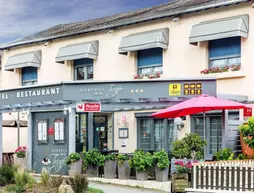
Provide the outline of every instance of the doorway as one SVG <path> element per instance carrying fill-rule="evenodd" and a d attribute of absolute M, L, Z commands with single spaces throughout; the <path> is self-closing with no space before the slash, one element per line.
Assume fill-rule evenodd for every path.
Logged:
<path fill-rule="evenodd" d="M 102 150 L 107 150 L 108 148 L 108 116 L 106 115 L 94 115 L 93 118 L 93 147 L 96 148 L 101 151 Z"/>

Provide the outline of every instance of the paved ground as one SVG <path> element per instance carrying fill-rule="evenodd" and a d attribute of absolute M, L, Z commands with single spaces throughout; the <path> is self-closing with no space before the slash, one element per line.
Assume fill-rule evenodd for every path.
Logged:
<path fill-rule="evenodd" d="M 120 186 L 108 184 L 105 184 L 93 182 L 89 182 L 89 186 L 101 189 L 102 190 L 106 193 L 164 193 L 161 191 L 145 190 L 141 188 L 135 188 L 124 186 Z"/>

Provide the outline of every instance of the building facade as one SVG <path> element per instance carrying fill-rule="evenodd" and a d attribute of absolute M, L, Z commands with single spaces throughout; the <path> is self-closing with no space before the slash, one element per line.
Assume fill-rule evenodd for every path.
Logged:
<path fill-rule="evenodd" d="M 253 81 L 252 46 L 254 47 L 254 39 L 251 34 L 254 24 L 252 2 L 240 0 L 236 1 L 231 0 L 218 2 L 214 1 L 178 5 L 177 1 L 147 9 L 145 13 L 141 10 L 101 19 L 57 26 L 53 28 L 16 41 L 1 45 L 2 57 L 0 102 L 3 121 L 6 113 L 13 112 L 26 112 L 28 123 L 29 166 L 39 172 L 41 167 L 41 161 L 45 156 L 53 159 L 51 171 L 66 173 L 66 168 L 63 161 L 68 153 L 79 151 L 79 147 L 117 150 L 121 153 L 131 153 L 136 149 L 154 151 L 165 149 L 170 153 L 172 142 L 190 132 L 196 132 L 208 141 L 207 151 L 207 159 L 210 159 L 215 151 L 223 147 L 229 147 L 237 151 L 239 147 L 237 129 L 238 121 L 243 118 L 242 113 L 235 111 L 225 113 L 213 112 L 206 116 L 207 131 L 203 131 L 203 117 L 198 115 L 184 117 L 184 127 L 178 130 L 171 119 L 154 119 L 149 116 L 151 113 L 200 94 L 208 94 L 238 101 L 251 103 L 254 98 L 254 93 L 250 87 Z M 101 102 L 101 112 L 81 112 L 78 106 L 89 102 Z M 230 129 L 232 136 L 226 135 Z M 151 76 L 146 81 L 146 75 Z"/>

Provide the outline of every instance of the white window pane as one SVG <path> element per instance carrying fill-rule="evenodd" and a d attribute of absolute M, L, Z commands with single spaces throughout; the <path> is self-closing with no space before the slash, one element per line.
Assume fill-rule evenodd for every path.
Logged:
<path fill-rule="evenodd" d="M 229 61 L 229 65 L 237 65 L 241 63 L 241 58 L 239 57 L 235 58 L 230 58 Z"/>
<path fill-rule="evenodd" d="M 226 66 L 227 64 L 227 59 L 217 59 L 219 60 L 214 60 L 210 61 L 211 63 L 210 62 L 211 66 L 212 67 L 217 67 Z"/>

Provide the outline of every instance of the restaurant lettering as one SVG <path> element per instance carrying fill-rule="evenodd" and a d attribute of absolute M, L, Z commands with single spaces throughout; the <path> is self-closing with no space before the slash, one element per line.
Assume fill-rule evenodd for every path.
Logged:
<path fill-rule="evenodd" d="M 15 93 L 1 93 L 0 96 L 0 100 L 5 100 L 11 98 L 21 98 L 34 97 L 41 96 L 56 95 L 60 93 L 60 88 L 49 88 L 47 89 L 42 89 L 30 90 L 22 91 L 18 91 Z"/>

